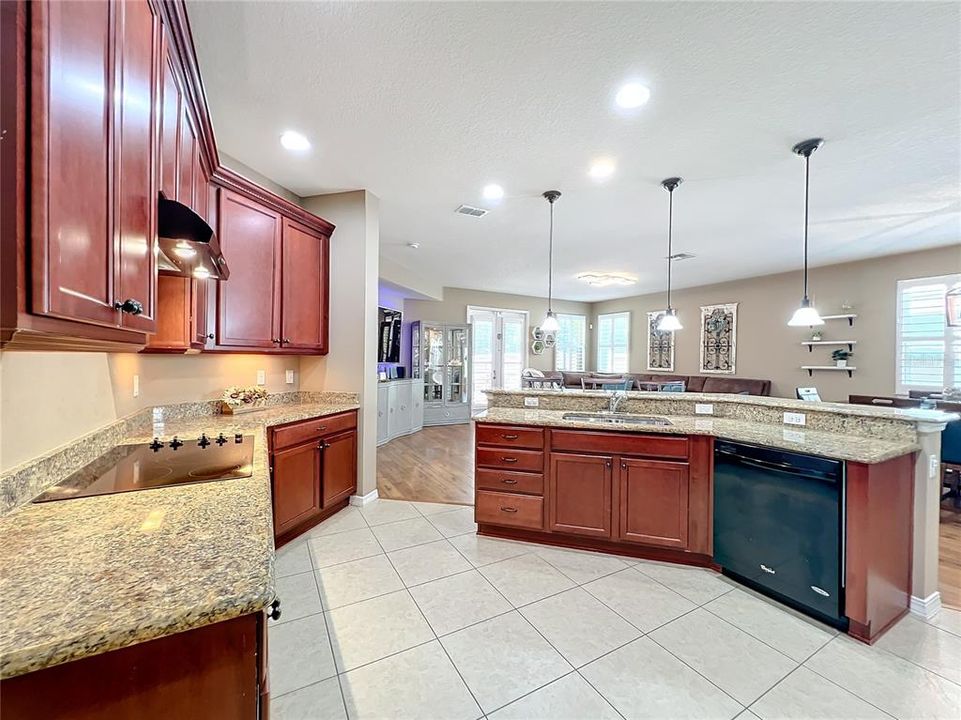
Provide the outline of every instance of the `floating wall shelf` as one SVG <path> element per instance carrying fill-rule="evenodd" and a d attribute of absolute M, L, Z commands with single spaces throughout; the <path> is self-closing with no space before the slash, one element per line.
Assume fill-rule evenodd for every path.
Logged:
<path fill-rule="evenodd" d="M 813 376 L 813 371 L 846 371 L 849 377 L 853 377 L 853 372 L 858 368 L 851 366 L 839 367 L 835 365 L 828 365 L 826 366 L 801 366 L 801 369 L 808 371 L 809 376 Z"/>
<path fill-rule="evenodd" d="M 808 347 L 809 351 L 813 352 L 814 345 L 815 346 L 847 345 L 849 351 L 853 352 L 853 346 L 857 344 L 857 340 L 823 340 L 821 341 L 803 341 L 801 344 Z"/>
<path fill-rule="evenodd" d="M 848 320 L 850 326 L 854 326 L 854 320 L 859 316 L 856 314 L 840 314 L 836 315 L 821 315 L 822 320 Z"/>

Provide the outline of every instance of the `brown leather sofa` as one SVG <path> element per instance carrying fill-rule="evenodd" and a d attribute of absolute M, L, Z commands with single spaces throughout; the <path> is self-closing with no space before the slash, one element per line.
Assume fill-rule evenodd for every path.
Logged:
<path fill-rule="evenodd" d="M 710 376 L 664 375 L 644 373 L 607 373 L 555 371 L 545 373 L 543 380 L 552 381 L 566 388 L 582 389 L 581 379 L 585 377 L 632 377 L 635 382 L 635 389 L 640 389 L 639 383 L 684 382 L 686 391 L 695 392 L 741 394 L 769 396 L 771 391 L 771 381 L 727 376 Z"/>

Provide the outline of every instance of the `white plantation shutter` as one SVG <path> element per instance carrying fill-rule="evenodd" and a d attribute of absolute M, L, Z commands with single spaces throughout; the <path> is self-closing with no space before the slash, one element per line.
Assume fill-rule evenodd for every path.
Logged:
<path fill-rule="evenodd" d="M 597 348 L 597 364 L 596 368 L 598 372 L 627 372 L 629 368 L 630 313 L 626 312 L 598 315 Z"/>
<path fill-rule="evenodd" d="M 896 393 L 905 394 L 912 390 L 939 390 L 961 384 L 961 328 L 947 327 L 945 295 L 950 288 L 961 281 L 961 274 L 898 281 L 897 298 Z"/>
<path fill-rule="evenodd" d="M 586 317 L 582 315 L 564 314 L 558 313 L 557 317 L 559 328 L 556 339 L 555 352 L 555 370 L 576 371 L 585 371 L 586 335 Z"/>

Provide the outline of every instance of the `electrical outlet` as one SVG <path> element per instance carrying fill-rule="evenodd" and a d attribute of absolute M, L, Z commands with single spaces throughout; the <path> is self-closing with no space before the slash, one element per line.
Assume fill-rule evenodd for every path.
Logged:
<path fill-rule="evenodd" d="M 133 377 L 133 397 L 139 397 L 140 391 L 140 386 L 139 375 L 135 374 Z"/>
<path fill-rule="evenodd" d="M 539 397 L 524 397 L 524 407 L 539 407 Z"/>
<path fill-rule="evenodd" d="M 286 384 L 294 384 L 294 370 L 286 370 L 285 379 Z"/>
<path fill-rule="evenodd" d="M 805 440 L 805 434 L 803 431 L 784 429 L 783 428 L 782 433 L 783 440 L 790 442 L 803 443 Z"/>
<path fill-rule="evenodd" d="M 713 432 L 713 420 L 707 419 L 696 418 L 694 421 L 694 425 L 695 429 L 704 432 Z"/>
<path fill-rule="evenodd" d="M 806 417 L 805 413 L 797 413 L 785 412 L 783 415 L 783 420 L 784 424 L 804 426 L 806 423 Z"/>
<path fill-rule="evenodd" d="M 257 370 L 256 379 L 256 385 L 266 385 L 266 375 L 265 370 Z"/>
<path fill-rule="evenodd" d="M 713 415 L 714 411 L 713 404 L 701 403 L 695 403 L 695 414 L 702 415 Z"/>

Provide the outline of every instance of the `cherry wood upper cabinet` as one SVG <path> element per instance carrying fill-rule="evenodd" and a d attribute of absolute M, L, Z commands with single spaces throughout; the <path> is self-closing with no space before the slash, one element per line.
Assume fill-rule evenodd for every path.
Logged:
<path fill-rule="evenodd" d="M 322 352 L 327 352 L 328 330 L 328 300 L 329 238 L 313 231 L 300 224 L 285 218 L 283 226 L 282 301 L 281 339 L 283 347 Z"/>
<path fill-rule="evenodd" d="M 282 221 L 280 214 L 237 193 L 222 190 L 219 196 L 218 217 L 220 244 L 230 270 L 229 281 L 218 283 L 218 317 L 217 342 L 219 346 L 249 348 L 277 348 L 280 342 L 280 292 Z"/>
<path fill-rule="evenodd" d="M 118 26 L 116 48 L 118 69 L 115 89 L 118 136 L 116 146 L 117 183 L 116 231 L 119 243 L 119 261 L 117 269 L 117 297 L 121 303 L 138 302 L 143 309 L 138 314 L 120 313 L 122 326 L 148 332 L 154 331 L 156 326 L 157 174 L 157 121 L 158 97 L 157 60 L 160 56 L 160 23 L 149 1 L 117 3 L 116 8 Z"/>
<path fill-rule="evenodd" d="M 187 104 L 183 103 L 181 107 L 181 115 L 179 123 L 180 136 L 179 141 L 178 178 L 178 191 L 177 200 L 183 204 L 195 209 L 194 200 L 195 181 L 194 177 L 195 167 L 195 155 L 198 151 L 196 147 L 196 136 L 190 118 Z"/>
<path fill-rule="evenodd" d="M 597 456 L 566 453 L 552 453 L 551 458 L 549 516 L 549 526 L 552 531 L 605 538 L 610 538 L 612 534 L 612 512 L 613 458 L 609 456 Z"/>
<path fill-rule="evenodd" d="M 111 101 L 115 57 L 109 52 L 118 5 L 101 2 L 56 2 L 32 4 L 32 98 L 30 134 L 32 138 L 32 202 L 33 312 L 68 319 L 117 326 L 119 312 L 114 308 L 115 250 L 112 235 Z"/>
<path fill-rule="evenodd" d="M 160 164 L 161 168 L 160 188 L 166 198 L 172 200 L 178 200 L 179 178 L 178 165 L 179 159 L 180 125 L 182 102 L 182 94 L 178 85 L 172 59 L 169 54 L 168 42 L 164 33 L 161 74 L 162 109 L 161 118 Z"/>
<path fill-rule="evenodd" d="M 689 467 L 687 463 L 646 460 L 625 457 L 620 460 L 619 538 L 623 540 L 664 547 L 688 549 L 689 507 Z"/>

